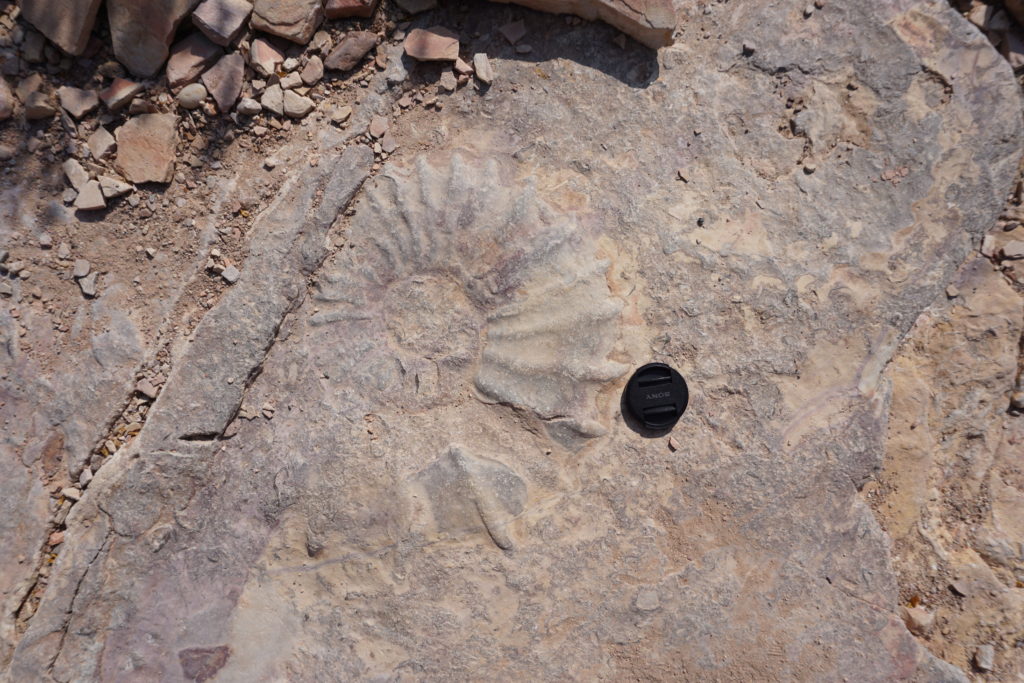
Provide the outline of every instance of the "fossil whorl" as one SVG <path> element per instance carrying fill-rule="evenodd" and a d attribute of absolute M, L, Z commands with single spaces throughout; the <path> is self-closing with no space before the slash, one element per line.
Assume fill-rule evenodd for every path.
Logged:
<path fill-rule="evenodd" d="M 622 301 L 612 296 L 605 277 L 610 263 L 595 256 L 595 244 L 572 215 L 557 213 L 539 198 L 532 182 L 516 182 L 493 161 L 475 163 L 455 154 L 439 162 L 420 156 L 410 168 L 394 166 L 368 184 L 348 234 L 350 246 L 319 281 L 313 325 L 344 324 L 350 362 L 341 371 L 363 373 L 369 387 L 382 392 L 411 376 L 416 407 L 438 405 L 472 383 L 483 400 L 527 409 L 546 422 L 550 433 L 564 443 L 602 434 L 594 398 L 601 384 L 621 376 L 627 368 L 607 358 L 617 338 Z"/>

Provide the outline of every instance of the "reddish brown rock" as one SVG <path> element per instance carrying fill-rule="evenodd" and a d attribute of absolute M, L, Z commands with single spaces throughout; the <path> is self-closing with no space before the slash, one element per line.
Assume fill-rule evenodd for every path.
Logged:
<path fill-rule="evenodd" d="M 177 117 L 172 114 L 142 114 L 131 119 L 116 131 L 117 151 L 115 164 L 119 171 L 132 183 L 156 182 L 167 183 L 172 179 L 177 138 Z"/>
<path fill-rule="evenodd" d="M 247 0 L 203 0 L 192 14 L 192 22 L 213 42 L 222 46 L 227 46 L 236 40 L 244 30 L 246 22 L 252 10 L 252 4 Z"/>
<path fill-rule="evenodd" d="M 128 104 L 134 97 L 144 90 L 143 84 L 131 81 L 121 78 L 115 78 L 110 85 L 99 93 L 99 98 L 110 111 L 118 111 Z"/>
<path fill-rule="evenodd" d="M 355 17 L 364 18 L 368 18 L 372 16 L 378 4 L 379 0 L 327 0 L 325 10 L 327 19 L 338 19 Z"/>
<path fill-rule="evenodd" d="M 256 0 L 253 9 L 251 24 L 253 28 L 302 44 L 308 43 L 324 17 L 323 0 Z"/>
<path fill-rule="evenodd" d="M 244 60 L 240 54 L 234 53 L 224 56 L 211 68 L 203 74 L 202 81 L 214 99 L 218 110 L 222 113 L 229 112 L 240 95 L 244 78 Z"/>
<path fill-rule="evenodd" d="M 70 54 L 79 55 L 83 53 L 87 45 L 101 0 L 22 0 L 21 5 L 22 16 L 51 41 Z"/>
<path fill-rule="evenodd" d="M 143 2 L 136 0 L 107 0 L 106 5 L 114 51 L 118 60 L 135 75 L 143 77 L 154 76 L 166 60 L 177 27 L 199 0 L 150 0 Z"/>
<path fill-rule="evenodd" d="M 346 71 L 355 68 L 370 50 L 375 47 L 377 38 L 376 34 L 366 31 L 355 31 L 347 33 L 344 37 L 324 61 L 324 66 L 328 69 Z"/>
<path fill-rule="evenodd" d="M 195 81 L 206 68 L 217 60 L 223 53 L 221 49 L 202 34 L 197 32 L 188 36 L 174 45 L 166 70 L 169 87 L 175 88 Z"/>
<path fill-rule="evenodd" d="M 413 29 L 404 40 L 404 49 L 406 54 L 415 59 L 422 61 L 453 61 L 459 57 L 459 40 L 458 35 L 446 28 L 438 26 L 427 29 Z"/>
<path fill-rule="evenodd" d="M 64 109 L 76 119 L 80 119 L 86 114 L 97 108 L 99 104 L 99 99 L 95 91 L 76 88 L 68 86 L 63 86 L 58 89 L 57 94 L 62 108 Z"/>

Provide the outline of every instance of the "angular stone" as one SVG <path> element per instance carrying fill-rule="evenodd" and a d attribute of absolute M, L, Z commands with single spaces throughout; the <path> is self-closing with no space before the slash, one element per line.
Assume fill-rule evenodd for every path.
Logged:
<path fill-rule="evenodd" d="M 203 71 L 223 55 L 221 48 L 214 44 L 201 33 L 197 32 L 191 34 L 173 46 L 166 70 L 169 86 L 175 88 L 193 82 L 199 78 Z"/>
<path fill-rule="evenodd" d="M 386 117 L 379 115 L 374 115 L 371 120 L 368 129 L 369 134 L 374 138 L 380 138 L 388 132 L 389 126 L 389 121 Z"/>
<path fill-rule="evenodd" d="M 106 128 L 100 126 L 88 137 L 87 144 L 93 157 L 98 160 L 103 158 L 113 150 L 116 145 L 114 137 Z"/>
<path fill-rule="evenodd" d="M 476 77 L 479 81 L 487 85 L 492 84 L 494 76 L 493 70 L 488 57 L 485 53 L 476 53 L 473 57 L 473 66 Z"/>
<path fill-rule="evenodd" d="M 36 120 L 51 117 L 56 114 L 56 109 L 53 105 L 50 97 L 41 92 L 36 91 L 29 94 L 24 101 L 25 114 L 27 119 L 32 120 Z"/>
<path fill-rule="evenodd" d="M 97 210 L 102 209 L 106 206 L 99 182 L 96 180 L 89 180 L 83 185 L 73 205 L 78 209 L 83 210 Z"/>
<path fill-rule="evenodd" d="M 302 118 L 309 114 L 314 108 L 314 103 L 310 98 L 302 96 L 292 90 L 285 90 L 283 96 L 283 112 L 288 116 L 292 118 Z"/>
<path fill-rule="evenodd" d="M 134 189 L 132 185 L 124 182 L 120 179 L 109 175 L 101 175 L 98 179 L 101 191 L 104 197 L 109 199 L 119 197 L 129 193 Z"/>
<path fill-rule="evenodd" d="M 115 165 L 125 178 L 136 184 L 148 182 L 169 183 L 173 177 L 175 150 L 177 139 L 177 117 L 172 114 L 143 114 L 132 118 L 114 132 L 118 147 Z"/>
<path fill-rule="evenodd" d="M 97 294 L 97 282 L 98 274 L 94 272 L 78 280 L 78 284 L 83 295 L 87 298 L 95 298 Z M 98 206 L 97 209 L 105 207 L 102 206 Z"/>
<path fill-rule="evenodd" d="M 76 119 L 80 119 L 86 114 L 96 109 L 99 105 L 99 98 L 96 92 L 92 90 L 86 90 L 67 86 L 63 86 L 58 89 L 57 94 L 62 108 L 70 114 Z"/>
<path fill-rule="evenodd" d="M 245 66 L 243 57 L 237 53 L 232 53 L 224 56 L 212 67 L 202 75 L 202 81 L 212 96 L 219 112 L 224 113 L 229 112 L 239 97 L 243 85 Z"/>
<path fill-rule="evenodd" d="M 325 8 L 326 18 L 331 20 L 347 18 L 368 18 L 372 16 L 380 0 L 327 0 Z"/>
<path fill-rule="evenodd" d="M 280 50 L 267 40 L 262 38 L 257 38 L 251 45 L 249 61 L 251 66 L 260 74 L 265 77 L 269 76 L 275 73 L 278 67 L 284 60 L 284 55 Z"/>
<path fill-rule="evenodd" d="M 107 0 L 106 7 L 110 24 L 111 38 L 116 57 L 131 73 L 143 77 L 153 77 L 167 59 L 170 46 L 178 26 L 199 0 L 150 0 L 146 3 L 135 0 Z"/>
<path fill-rule="evenodd" d="M 226 46 L 232 43 L 241 35 L 245 28 L 246 22 L 252 11 L 252 4 L 247 0 L 203 0 L 196 8 L 192 15 L 192 21 L 206 36 L 211 41 L 222 46 Z"/>
<path fill-rule="evenodd" d="M 254 116 L 258 114 L 262 111 L 262 106 L 257 100 L 250 98 L 243 98 L 238 103 L 236 110 L 238 113 L 244 116 Z"/>
<path fill-rule="evenodd" d="M 317 84 L 323 78 L 324 72 L 324 63 L 318 55 L 312 55 L 300 74 L 301 79 L 304 84 L 311 87 Z"/>
<path fill-rule="evenodd" d="M 5 79 L 0 75 L 0 121 L 4 121 L 12 116 L 14 111 L 14 95 Z"/>
<path fill-rule="evenodd" d="M 502 35 L 510 44 L 514 45 L 526 35 L 526 30 L 524 22 L 521 19 L 501 26 L 498 30 Z"/>
<path fill-rule="evenodd" d="M 75 259 L 73 264 L 72 277 L 78 279 L 87 276 L 91 271 L 91 263 L 86 259 Z"/>
<path fill-rule="evenodd" d="M 403 45 L 406 54 L 415 59 L 422 61 L 453 61 L 459 57 L 459 36 L 445 27 L 436 26 L 428 29 L 417 28 L 412 30 L 405 39 Z"/>
<path fill-rule="evenodd" d="M 62 169 L 70 184 L 77 190 L 81 190 L 89 180 L 89 175 L 79 161 L 75 159 L 67 159 L 62 165 Z"/>
<path fill-rule="evenodd" d="M 87 46 L 101 0 L 23 0 L 20 4 L 23 17 L 51 41 L 70 55 L 81 55 Z"/>
<path fill-rule="evenodd" d="M 251 22 L 253 28 L 302 44 L 307 43 L 324 19 L 323 0 L 255 0 Z"/>
<path fill-rule="evenodd" d="M 627 3 L 622 0 L 492 0 L 496 2 L 511 2 L 539 11 L 557 14 L 574 14 L 589 21 L 600 20 L 613 26 L 646 46 L 655 49 L 672 44 L 676 20 L 675 14 L 670 0 L 643 0 Z"/>
<path fill-rule="evenodd" d="M 999 252 L 1003 260 L 1011 260 L 1024 259 L 1024 241 L 1018 240 L 1012 240 L 1004 245 Z"/>
<path fill-rule="evenodd" d="M 129 104 L 133 98 L 144 90 L 145 86 L 141 83 L 131 81 L 118 77 L 113 79 L 112 83 L 105 89 L 99 92 L 99 96 L 104 105 L 112 112 L 117 112 Z"/>
<path fill-rule="evenodd" d="M 284 91 L 279 84 L 274 84 L 266 89 L 261 98 L 260 102 L 263 108 L 268 111 L 277 116 L 282 116 L 284 113 Z"/>
<path fill-rule="evenodd" d="M 377 35 L 368 31 L 353 31 L 346 34 L 330 53 L 324 61 L 325 68 L 333 70 L 347 71 L 356 67 L 371 49 L 376 47 Z"/>

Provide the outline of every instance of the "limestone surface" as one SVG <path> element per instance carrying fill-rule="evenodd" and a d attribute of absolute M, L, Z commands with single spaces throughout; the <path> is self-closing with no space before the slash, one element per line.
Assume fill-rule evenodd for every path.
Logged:
<path fill-rule="evenodd" d="M 322 135 L 317 156 L 269 156 L 263 166 L 286 177 L 272 204 L 248 226 L 246 260 L 194 329 L 167 350 L 171 369 L 137 436 L 104 464 L 67 513 L 60 550 L 35 615 L 3 633 L 10 679 L 269 680 L 964 680 L 972 659 L 998 671 L 1010 642 L 976 643 L 947 660 L 921 643 L 943 626 L 931 604 L 904 607 L 891 540 L 866 500 L 867 481 L 904 475 L 899 460 L 882 471 L 894 405 L 925 406 L 898 354 L 952 281 L 967 292 L 989 262 L 969 257 L 1000 212 L 1021 158 L 1020 96 L 1010 67 L 977 31 L 943 2 L 857 0 L 784 10 L 770 0 L 679 9 L 677 42 L 658 53 L 624 42 L 605 26 L 568 24 L 557 40 L 533 40 L 531 52 L 486 50 L 499 78 L 488 89 L 459 88 L 429 123 L 404 117 L 385 70 L 374 73 L 343 133 L 311 117 L 304 133 Z M 13 476 L 31 514 L 5 515 L 0 538 L 32 538 L 48 518 L 37 469 L 78 474 L 61 421 L 83 398 L 33 424 L 39 406 L 21 390 L 0 412 L 14 435 L 0 445 L 28 465 Z M 963 592 L 986 591 L 1018 570 L 1020 479 L 1007 469 L 960 480 L 993 493 L 991 516 L 972 529 L 972 547 L 988 566 Z M 630 370 L 651 361 L 671 362 L 690 383 L 690 408 L 670 436 L 646 434 L 620 406 Z M 1020 335 L 1011 303 L 974 297 L 966 348 L 999 350 L 986 331 Z M 1 349 L 18 385 L 38 371 L 19 351 L 17 324 L 4 310 Z M 87 377 L 138 386 L 109 343 L 97 346 Z M 929 433 L 998 411 L 962 395 L 970 411 L 920 409 Z M 2 555 L 8 615 L 31 590 L 32 574 Z M 390 157 L 357 141 L 377 117 L 402 143 Z M 914 488 L 903 531 L 949 511 Z M 1019 434 L 981 435 L 1007 463 Z M 929 453 L 944 474 L 958 447 L 938 441 Z M 1009 365 L 976 363 L 983 376 L 1008 380 Z M 480 25 L 497 26 L 504 8 L 480 9 Z M 523 41 L 551 27 L 527 15 Z M 125 329 L 124 358 L 140 355 L 130 326 Z M 106 404 L 80 409 L 95 425 Z M 120 129 L 117 158 L 135 143 Z"/>

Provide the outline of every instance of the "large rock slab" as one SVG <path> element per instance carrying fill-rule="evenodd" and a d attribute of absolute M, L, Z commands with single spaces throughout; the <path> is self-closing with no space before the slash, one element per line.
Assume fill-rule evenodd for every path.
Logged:
<path fill-rule="evenodd" d="M 493 0 L 497 2 L 512 2 L 535 10 L 557 14 L 574 14 L 590 21 L 601 20 L 617 28 L 642 44 L 655 49 L 672 44 L 677 21 L 672 2 L 668 0 L 635 0 L 628 2 L 624 0 Z"/>
<path fill-rule="evenodd" d="M 23 17 L 49 39 L 66 52 L 73 55 L 79 55 L 83 53 L 88 43 L 98 9 L 102 0 L 23 0 L 20 4 Z"/>
<path fill-rule="evenodd" d="M 530 61 L 500 60 L 500 84 L 481 95 L 463 88 L 433 126 L 410 127 L 402 147 L 434 150 L 386 163 L 359 197 L 324 266 L 326 231 L 370 168 L 369 150 L 332 152 L 292 175 L 273 207 L 256 221 L 241 278 L 175 353 L 173 372 L 136 441 L 104 468 L 72 513 L 50 587 L 14 654 L 9 673 L 18 680 L 48 669 L 60 680 L 129 670 L 142 679 L 213 676 L 227 680 L 426 679 L 964 680 L 963 673 L 931 655 L 903 625 L 888 538 L 857 491 L 880 467 L 891 391 L 883 371 L 922 311 L 936 299 L 1002 206 L 1021 153 L 1020 97 L 1010 69 L 982 37 L 943 2 L 847 3 L 808 14 L 755 0 L 687 18 L 679 44 L 655 57 L 643 48 L 596 52 L 608 29 L 587 25 L 535 46 Z M 618 401 L 630 368 L 651 360 L 671 361 L 690 381 L 691 407 L 669 440 L 633 430 Z M 537 86 L 538 69 L 558 85 L 557 98 Z M 494 26 L 502 12 L 478 8 Z"/>
<path fill-rule="evenodd" d="M 108 0 L 106 4 L 113 47 L 116 58 L 136 76 L 149 77 L 156 75 L 168 56 L 170 46 L 178 26 L 200 0 L 153 0 L 149 2 L 139 2 L 135 0 Z"/>

